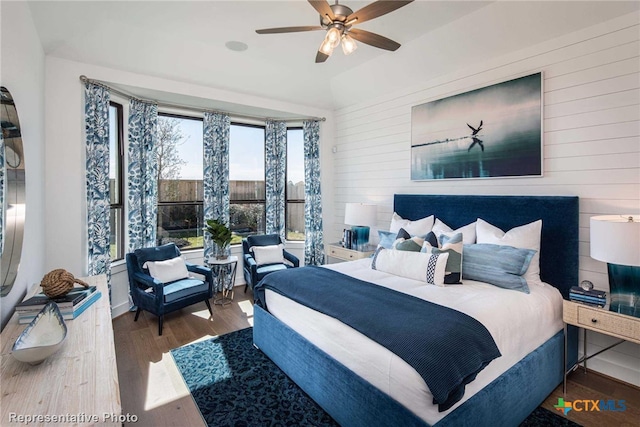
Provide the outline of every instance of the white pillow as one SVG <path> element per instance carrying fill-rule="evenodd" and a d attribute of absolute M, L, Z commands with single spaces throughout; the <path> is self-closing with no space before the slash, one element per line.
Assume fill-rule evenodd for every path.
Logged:
<path fill-rule="evenodd" d="M 439 242 L 440 240 L 439 238 L 442 233 L 446 235 L 451 238 L 454 234 L 461 233 L 463 234 L 463 244 L 472 244 L 476 243 L 476 222 L 471 223 L 455 230 L 453 230 L 447 225 L 440 220 L 436 219 L 434 224 L 432 230 Z"/>
<path fill-rule="evenodd" d="M 479 218 L 476 223 L 477 243 L 485 243 L 516 247 L 516 248 L 536 250 L 536 252 L 532 259 L 526 272 L 523 276 L 528 284 L 535 283 L 540 283 L 540 271 L 539 260 L 542 220 L 538 220 L 525 225 L 513 228 L 505 233 L 500 229 Z"/>
<path fill-rule="evenodd" d="M 434 216 L 432 215 L 415 221 L 411 221 L 403 218 L 394 212 L 392 217 L 390 226 L 389 231 L 391 232 L 398 233 L 401 228 L 405 229 L 410 235 L 424 235 L 428 234 L 431 230 L 433 226 L 434 220 Z"/>
<path fill-rule="evenodd" d="M 254 246 L 250 249 L 253 251 L 255 260 L 258 266 L 263 265 L 269 264 L 284 263 L 284 256 L 283 252 L 284 246 L 282 243 L 277 245 L 261 246 Z"/>
<path fill-rule="evenodd" d="M 184 259 L 179 256 L 174 258 L 162 261 L 148 261 L 142 266 L 149 269 L 149 274 L 154 278 L 163 283 L 168 283 L 189 277 L 189 274 Z"/>
<path fill-rule="evenodd" d="M 383 248 L 379 248 L 374 255 L 371 262 L 371 268 L 377 270 L 398 276 L 416 280 L 439 286 L 444 286 L 444 280 L 446 265 L 449 255 L 448 253 L 440 254 L 427 254 L 418 252 L 391 250 Z"/>

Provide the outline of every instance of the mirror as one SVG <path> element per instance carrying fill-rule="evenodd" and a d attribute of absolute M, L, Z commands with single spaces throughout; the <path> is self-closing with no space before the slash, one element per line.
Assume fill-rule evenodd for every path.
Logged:
<path fill-rule="evenodd" d="M 0 87 L 0 113 L 1 127 L 4 145 L 3 177 L 0 181 L 0 202 L 3 206 L 0 210 L 4 220 L 0 229 L 2 236 L 0 248 L 1 254 L 0 277 L 0 296 L 5 296 L 9 294 L 15 281 L 19 267 L 22 248 L 25 217 L 25 164 L 20 125 L 16 108 L 10 92 L 4 87 Z"/>

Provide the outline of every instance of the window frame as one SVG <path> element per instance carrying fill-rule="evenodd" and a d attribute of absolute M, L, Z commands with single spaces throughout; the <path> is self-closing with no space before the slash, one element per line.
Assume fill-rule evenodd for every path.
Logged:
<path fill-rule="evenodd" d="M 116 234 L 116 251 L 115 258 L 111 258 L 111 262 L 118 261 L 124 259 L 125 249 L 125 209 L 124 202 L 125 180 L 124 178 L 125 174 L 124 167 L 125 163 L 124 158 L 124 112 L 123 105 L 114 101 L 110 101 L 108 106 L 116 109 L 116 121 L 118 128 L 116 135 L 117 152 L 116 165 L 117 170 L 116 177 L 118 193 L 118 197 L 114 204 L 110 202 L 110 212 L 119 210 L 120 214 L 116 218 L 116 223 L 120 223 Z"/>
<path fill-rule="evenodd" d="M 262 199 L 231 199 L 231 190 L 229 193 L 229 208 L 233 204 L 243 205 L 241 204 L 263 205 L 263 210 L 262 223 L 266 225 L 266 173 L 267 167 L 266 160 L 266 126 L 262 125 L 232 121 L 229 126 L 238 126 L 261 129 L 263 130 L 264 137 L 262 147 L 263 151 L 264 165 L 263 181 L 265 185 L 265 191 Z M 230 138 L 229 147 L 231 147 L 232 142 Z M 241 245 L 241 242 L 233 245 Z M 231 183 L 231 179 L 229 177 L 229 184 Z M 261 232 L 266 233 L 266 229 Z"/>
<path fill-rule="evenodd" d="M 302 204 L 304 208 L 305 199 L 289 199 L 287 190 L 285 187 L 285 239 L 288 240 L 287 231 L 289 227 L 287 222 L 288 216 L 289 203 Z M 291 126 L 287 128 L 287 148 L 286 155 L 287 155 L 285 171 L 285 182 L 288 183 L 289 182 L 288 159 L 288 147 L 289 141 L 288 134 L 289 130 L 299 130 L 303 131 L 303 126 Z M 298 240 L 300 239 L 291 240 L 289 241 L 296 242 L 304 242 L 306 239 Z M 304 132 L 303 134 L 303 145 L 304 143 Z M 304 160 L 304 154 L 303 156 L 303 162 Z M 304 220 L 304 213 L 303 218 Z"/>
<path fill-rule="evenodd" d="M 160 211 L 160 207 L 190 206 L 200 207 L 199 211 L 203 212 L 202 222 L 204 223 L 204 199 L 199 201 L 198 200 L 186 201 L 162 202 L 158 196 L 157 204 L 158 212 Z M 171 113 L 158 111 L 158 118 L 162 117 L 175 118 L 185 120 L 201 121 L 204 125 L 204 121 L 203 117 L 193 116 L 182 114 Z M 199 250 L 204 248 L 204 237 L 203 239 L 203 246 L 199 246 L 189 247 L 184 250 Z M 159 212 L 158 214 L 156 220 L 156 231 L 158 230 Z M 204 133 L 203 135 L 202 154 L 204 159 Z"/>

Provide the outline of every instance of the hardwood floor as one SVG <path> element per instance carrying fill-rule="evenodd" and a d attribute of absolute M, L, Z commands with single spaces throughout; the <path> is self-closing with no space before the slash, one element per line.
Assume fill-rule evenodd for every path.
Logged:
<path fill-rule="evenodd" d="M 169 352 L 172 349 L 194 342 L 248 327 L 253 325 L 253 297 L 250 290 L 245 294 L 241 291 L 245 288 L 237 286 L 232 304 L 223 306 L 212 304 L 214 314 L 212 318 L 203 302 L 165 316 L 162 336 L 158 335 L 157 317 L 147 312 L 141 312 L 138 321 L 134 322 L 134 313 L 127 313 L 114 319 L 113 323 L 121 398 L 123 414 L 137 415 L 138 419 L 137 423 L 125 424 L 138 427 L 185 426 L 196 427 L 205 425 L 195 404 Z"/>
<path fill-rule="evenodd" d="M 184 426 L 205 426 L 174 362 L 169 351 L 174 348 L 194 342 L 248 327 L 253 325 L 253 297 L 250 290 L 244 295 L 243 287 L 237 286 L 233 303 L 223 307 L 217 305 L 213 306 L 214 316 L 210 316 L 204 304 L 199 304 L 165 316 L 163 335 L 158 337 L 156 317 L 146 312 L 141 313 L 137 323 L 133 321 L 134 313 L 128 313 L 114 319 L 113 323 L 121 397 L 123 413 L 137 416 L 139 421 L 127 425 L 139 427 Z M 585 400 L 625 400 L 626 408 L 624 412 L 603 411 L 599 412 L 569 411 L 568 418 L 586 427 L 640 426 L 640 389 L 594 372 L 583 373 L 581 369 L 569 376 L 566 401 Z M 542 406 L 552 411 L 562 395 L 561 385 L 545 401 Z"/>
<path fill-rule="evenodd" d="M 570 402 L 574 402 L 578 400 L 616 400 L 625 400 L 626 411 L 597 411 L 593 410 L 583 411 L 572 410 L 568 412 L 567 418 L 586 427 L 640 427 L 640 388 L 634 386 L 591 370 L 585 374 L 581 367 L 568 376 L 567 387 L 567 393 L 563 400 Z M 554 405 L 558 405 L 558 399 L 563 397 L 561 384 L 553 393 L 549 395 L 542 405 L 546 409 L 555 411 Z M 585 406 L 581 402 L 577 407 L 581 409 Z M 592 404 L 587 407 L 592 410 Z"/>

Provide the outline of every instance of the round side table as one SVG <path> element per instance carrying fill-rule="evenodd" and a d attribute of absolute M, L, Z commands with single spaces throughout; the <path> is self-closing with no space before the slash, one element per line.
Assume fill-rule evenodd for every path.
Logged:
<path fill-rule="evenodd" d="M 237 269 L 238 257 L 236 256 L 230 256 L 225 259 L 208 258 L 207 263 L 212 270 L 215 276 L 215 289 L 216 293 L 214 299 L 214 304 L 221 305 L 226 305 L 232 302 L 234 294 L 233 288 L 235 283 L 235 278 Z"/>

